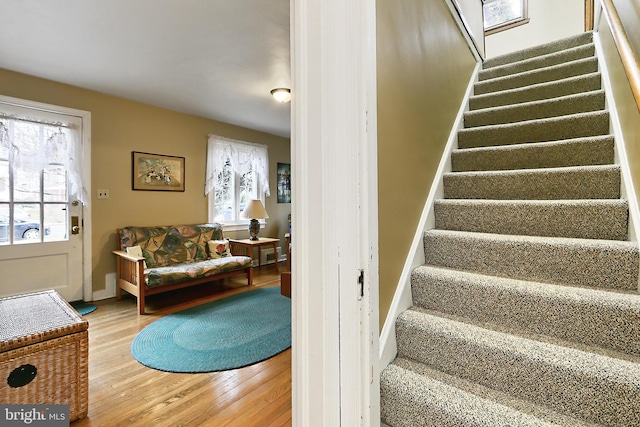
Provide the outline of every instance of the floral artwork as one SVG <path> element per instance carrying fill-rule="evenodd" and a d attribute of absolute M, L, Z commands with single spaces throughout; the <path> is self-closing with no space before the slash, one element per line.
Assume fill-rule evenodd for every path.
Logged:
<path fill-rule="evenodd" d="M 183 191 L 184 191 L 185 158 L 138 152 L 132 152 L 132 190 Z"/>

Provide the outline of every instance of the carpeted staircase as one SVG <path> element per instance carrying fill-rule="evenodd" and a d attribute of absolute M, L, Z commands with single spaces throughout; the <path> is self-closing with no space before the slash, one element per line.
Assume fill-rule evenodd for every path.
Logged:
<path fill-rule="evenodd" d="M 396 360 L 381 372 L 381 420 L 392 427 L 407 426 L 640 426 L 640 296 L 638 292 L 639 252 L 637 243 L 628 241 L 628 201 L 621 199 L 621 171 L 614 161 L 614 145 L 591 32 L 579 36 L 486 61 L 476 83 L 451 161 L 453 171 L 443 176 L 444 199 L 434 202 L 435 228 L 424 234 L 425 265 L 412 272 L 413 306 L 399 316 L 396 322 L 398 353 Z"/>

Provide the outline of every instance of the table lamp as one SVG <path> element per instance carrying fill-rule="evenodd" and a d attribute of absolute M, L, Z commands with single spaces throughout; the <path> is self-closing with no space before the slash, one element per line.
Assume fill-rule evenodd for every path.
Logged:
<path fill-rule="evenodd" d="M 249 228 L 250 240 L 259 241 L 258 236 L 260 225 L 258 219 L 262 219 L 269 218 L 269 216 L 260 200 L 251 200 L 242 212 L 241 215 L 242 218 L 251 219 L 249 224 Z"/>

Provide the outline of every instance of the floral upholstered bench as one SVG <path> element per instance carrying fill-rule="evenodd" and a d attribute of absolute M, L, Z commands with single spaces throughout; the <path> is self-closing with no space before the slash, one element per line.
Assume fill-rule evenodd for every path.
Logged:
<path fill-rule="evenodd" d="M 112 252 L 116 255 L 116 298 L 121 299 L 123 290 L 137 297 L 138 310 L 140 314 L 145 314 L 145 300 L 147 296 L 232 276 L 246 275 L 248 286 L 252 285 L 253 273 L 252 258 L 245 256 L 235 256 L 230 253 L 228 241 L 223 239 L 222 224 L 204 224 L 143 227 L 127 227 L 117 230 L 119 249 Z"/>

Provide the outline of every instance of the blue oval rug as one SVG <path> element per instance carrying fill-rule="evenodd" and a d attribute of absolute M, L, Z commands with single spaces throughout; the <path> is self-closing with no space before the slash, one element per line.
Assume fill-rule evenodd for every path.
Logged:
<path fill-rule="evenodd" d="M 245 292 L 168 315 L 147 326 L 136 336 L 131 345 L 131 353 L 136 360 L 148 367 L 169 372 L 192 373 L 210 372 L 233 369 L 257 363 L 283 351 L 291 346 L 291 300 L 281 295 L 279 287 L 274 287 Z"/>

